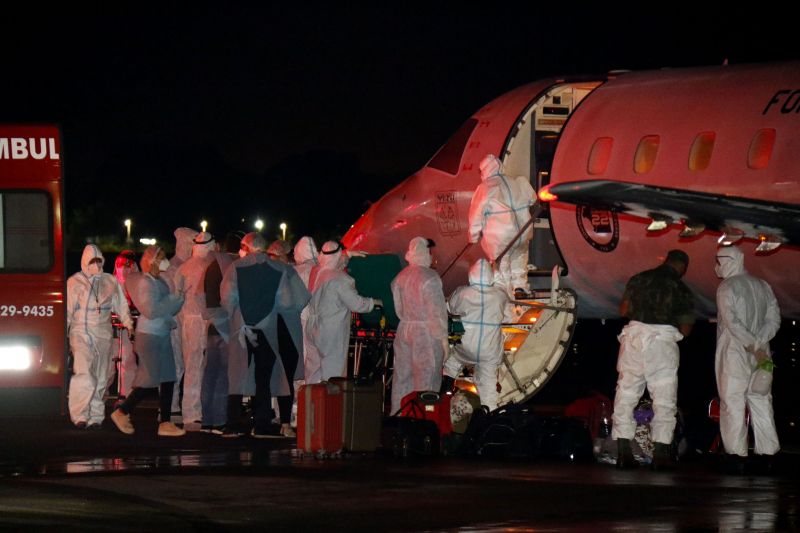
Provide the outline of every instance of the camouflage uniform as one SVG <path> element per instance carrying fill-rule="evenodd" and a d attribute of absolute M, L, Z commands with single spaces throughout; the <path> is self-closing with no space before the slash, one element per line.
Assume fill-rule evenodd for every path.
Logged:
<path fill-rule="evenodd" d="M 656 268 L 636 274 L 628 281 L 623 298 L 629 300 L 627 318 L 647 324 L 669 324 L 675 326 L 694 323 L 693 302 L 693 295 L 688 287 L 681 281 L 680 276 L 672 267 L 662 264 Z"/>

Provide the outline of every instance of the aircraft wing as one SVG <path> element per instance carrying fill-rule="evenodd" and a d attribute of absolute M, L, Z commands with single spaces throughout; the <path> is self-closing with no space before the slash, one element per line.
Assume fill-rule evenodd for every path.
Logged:
<path fill-rule="evenodd" d="M 800 205 L 781 203 L 679 189 L 674 189 L 633 183 L 602 180 L 586 180 L 554 184 L 547 190 L 557 197 L 556 201 L 627 213 L 634 216 L 670 223 L 682 223 L 689 227 L 704 228 L 722 233 L 741 232 L 743 236 L 763 241 L 767 238 L 786 244 L 800 245 Z"/>

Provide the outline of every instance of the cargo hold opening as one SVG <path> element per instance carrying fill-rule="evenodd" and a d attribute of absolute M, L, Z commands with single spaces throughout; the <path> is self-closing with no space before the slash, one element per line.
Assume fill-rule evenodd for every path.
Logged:
<path fill-rule="evenodd" d="M 551 87 L 543 94 L 537 97 L 522 114 L 506 142 L 502 158 L 506 174 L 510 176 L 528 176 L 536 193 L 543 187 L 549 184 L 551 167 L 561 131 L 571 115 L 585 97 L 602 84 L 602 81 L 583 81 L 557 84 Z M 534 224 L 534 233 L 529 254 L 529 263 L 535 266 L 531 276 L 549 276 L 553 268 L 558 265 L 566 270 L 567 266 L 562 257 L 551 229 L 548 209 L 545 205 L 543 209 L 536 207 L 537 218 Z"/>

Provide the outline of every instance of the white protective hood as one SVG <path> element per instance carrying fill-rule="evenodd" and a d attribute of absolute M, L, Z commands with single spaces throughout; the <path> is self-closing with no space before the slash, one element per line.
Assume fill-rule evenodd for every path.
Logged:
<path fill-rule="evenodd" d="M 489 262 L 485 259 L 478 259 L 470 268 L 468 276 L 470 285 L 484 288 L 491 287 L 494 276 L 492 268 Z"/>
<path fill-rule="evenodd" d="M 101 251 L 96 245 L 92 244 L 87 244 L 84 249 L 81 260 L 81 270 L 87 277 L 91 277 L 92 275 L 89 270 L 89 263 L 92 259 L 97 258 L 101 258 L 101 271 L 104 264 L 104 258 Z"/>
<path fill-rule="evenodd" d="M 722 279 L 727 279 L 733 276 L 746 273 L 744 265 L 744 255 L 740 249 L 734 246 L 720 248 L 717 252 L 716 257 L 717 264 L 715 270 L 718 277 Z"/>
<path fill-rule="evenodd" d="M 315 264 L 319 263 L 318 258 L 319 254 L 315 243 L 312 237 L 304 236 L 296 244 L 294 248 L 294 258 L 296 264 L 301 264 L 312 260 Z"/>
<path fill-rule="evenodd" d="M 492 154 L 488 154 L 481 162 L 479 167 L 480 169 L 481 180 L 485 180 L 484 181 L 490 177 L 500 174 L 501 170 L 501 162 Z"/>
<path fill-rule="evenodd" d="M 421 237 L 414 237 L 409 243 L 408 251 L 405 255 L 405 259 L 409 264 L 419 266 L 430 267 L 432 263 L 432 257 L 430 251 L 428 239 Z"/>

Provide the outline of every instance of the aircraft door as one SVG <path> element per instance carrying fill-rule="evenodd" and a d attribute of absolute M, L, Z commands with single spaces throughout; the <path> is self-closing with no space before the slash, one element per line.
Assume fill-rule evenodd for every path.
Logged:
<path fill-rule="evenodd" d="M 549 204 L 541 205 L 537 204 L 532 213 L 535 217 L 533 238 L 529 250 L 529 262 L 535 266 L 534 275 L 550 275 L 554 266 L 559 266 L 566 271 L 566 265 L 558 249 L 550 224 Z M 531 167 L 532 185 L 536 193 L 550 183 L 550 171 L 559 137 L 559 132 L 549 131 L 535 131 L 531 138 Z"/>

